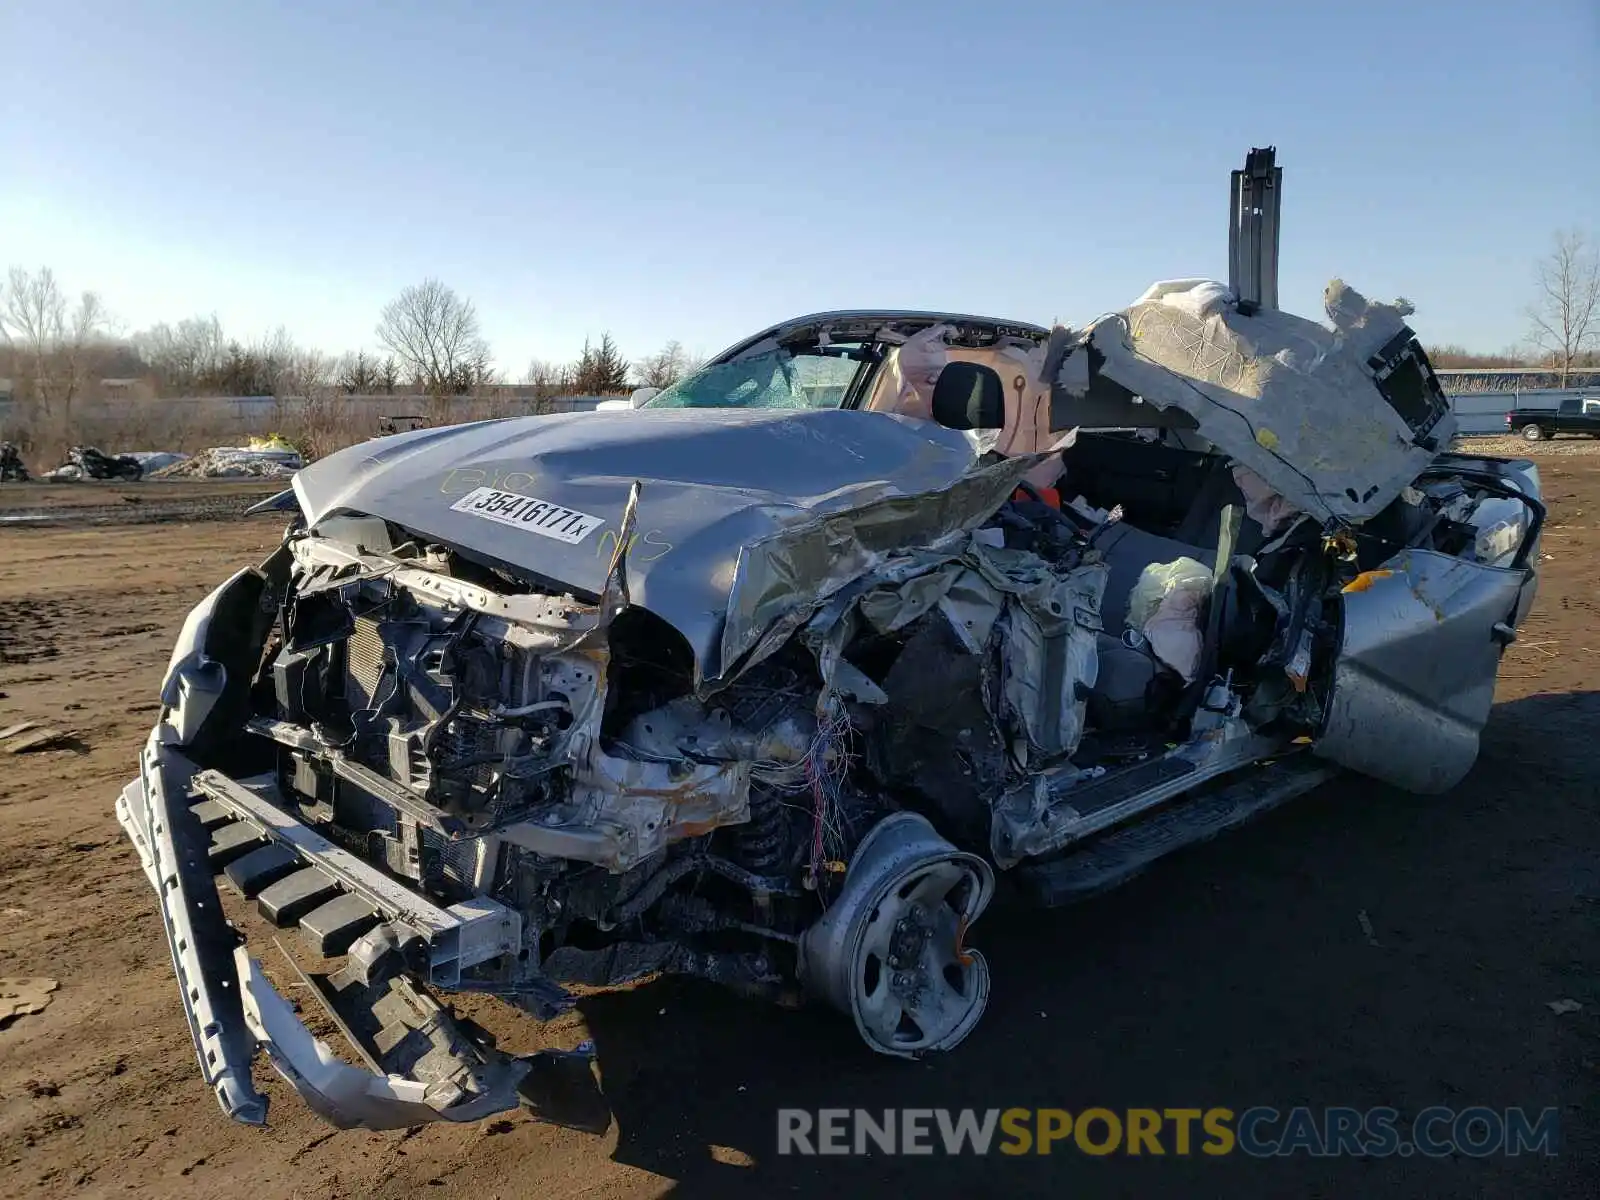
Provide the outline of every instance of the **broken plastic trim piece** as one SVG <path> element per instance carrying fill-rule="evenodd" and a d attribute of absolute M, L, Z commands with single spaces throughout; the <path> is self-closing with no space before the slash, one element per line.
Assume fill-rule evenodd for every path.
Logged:
<path fill-rule="evenodd" d="M 209 656 L 207 650 L 212 624 L 231 593 L 253 574 L 252 569 L 246 568 L 235 573 L 196 604 L 186 617 L 175 644 L 161 688 L 161 699 L 167 710 L 163 720 L 169 730 L 162 740 L 181 747 L 192 742 L 222 695 L 227 684 L 227 670 L 223 663 Z"/>
<path fill-rule="evenodd" d="M 204 830 L 179 799 L 194 766 L 174 752 L 160 745 L 154 732 L 145 749 L 140 780 L 120 797 L 117 815 L 139 852 L 141 864 L 157 893 L 164 931 L 201 1072 L 227 1117 L 245 1124 L 264 1124 L 268 1100 L 255 1089 L 250 1070 L 252 1050 L 242 1016 L 239 993 L 226 964 L 237 937 L 223 918 L 210 869 Z"/>
<path fill-rule="evenodd" d="M 262 973 L 260 966 L 241 945 L 235 952 L 236 971 L 241 987 L 244 1017 L 251 1032 L 276 1069 L 315 1112 L 339 1128 L 395 1129 L 436 1121 L 471 1122 L 518 1106 L 517 1085 L 529 1069 L 526 1063 L 508 1059 L 493 1069 L 494 1086 L 470 1099 L 459 1100 L 460 1090 L 449 1084 L 433 1084 L 391 1075 L 382 1075 L 344 1063 L 298 1019 L 293 1010 Z"/>
<path fill-rule="evenodd" d="M 192 781 L 202 775 L 239 810 L 242 788 L 218 789 L 214 773 L 197 773 L 194 764 L 159 740 L 159 727 L 147 743 L 140 777 L 123 789 L 115 804 L 117 818 L 133 843 L 143 871 L 157 893 L 163 926 L 202 1074 L 228 1118 L 251 1125 L 265 1124 L 268 1099 L 255 1088 L 250 1064 L 258 1045 L 315 1111 L 340 1127 L 397 1128 L 436 1120 L 471 1121 L 517 1106 L 517 1084 L 529 1068 L 512 1058 L 472 1065 L 489 1086 L 469 1097 L 450 1082 L 426 1083 L 400 1076 L 379 1075 L 344 1064 L 310 1033 L 262 974 L 224 918 L 212 878 L 204 828 L 184 803 Z M 500 912 L 467 913 L 445 913 L 463 939 L 472 917 L 482 915 L 498 928 Z M 416 920 L 418 899 L 410 897 L 410 916 Z M 488 946 L 475 944 L 474 953 L 484 953 Z"/>
<path fill-rule="evenodd" d="M 1105 776 L 1087 779 L 1071 765 L 1039 774 L 1007 791 L 995 805 L 991 849 L 994 861 L 1005 870 L 1029 858 L 1045 857 L 1165 804 L 1210 780 L 1281 753 L 1285 746 L 1280 738 L 1252 734 L 1227 740 L 1197 739 L 1167 754 Z"/>

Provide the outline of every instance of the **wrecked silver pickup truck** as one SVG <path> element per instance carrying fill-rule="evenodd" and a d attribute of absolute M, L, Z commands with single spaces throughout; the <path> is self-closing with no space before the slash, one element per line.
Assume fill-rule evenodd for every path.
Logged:
<path fill-rule="evenodd" d="M 258 1050 L 330 1122 L 375 1128 L 475 1119 L 514 1105 L 527 1064 L 456 1024 L 434 993 L 490 993 L 545 1019 L 573 1002 L 569 989 L 685 972 L 771 999 L 818 998 L 842 1011 L 872 1050 L 908 1057 L 956 1046 L 983 1014 L 991 971 L 969 941 L 1003 871 L 1025 898 L 1056 905 L 1119 882 L 1162 854 L 1229 828 L 1346 768 L 1413 792 L 1448 790 L 1473 764 L 1503 649 L 1532 601 L 1542 504 L 1534 465 L 1449 453 L 1454 419 L 1400 306 L 1371 303 L 1337 282 L 1327 293 L 1328 325 L 1241 305 L 1220 285 L 1178 280 L 1082 330 L 947 314 L 853 311 L 800 318 L 754 336 L 634 411 L 519 418 L 405 432 L 333 454 L 296 475 L 283 547 L 220 585 L 187 619 L 162 688 L 163 713 L 116 808 L 156 891 L 201 1069 L 230 1117 L 264 1120 L 250 1065 Z M 214 879 L 330 961 L 312 989 L 366 1066 L 348 1065 L 307 1029 L 225 917 Z"/>

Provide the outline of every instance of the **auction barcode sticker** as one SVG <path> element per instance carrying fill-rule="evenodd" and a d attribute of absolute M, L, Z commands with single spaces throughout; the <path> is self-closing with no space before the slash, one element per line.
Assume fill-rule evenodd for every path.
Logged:
<path fill-rule="evenodd" d="M 528 495 L 480 486 L 463 496 L 450 506 L 451 510 L 466 513 L 510 527 L 525 530 L 571 544 L 580 543 L 593 531 L 605 523 L 604 519 Z"/>

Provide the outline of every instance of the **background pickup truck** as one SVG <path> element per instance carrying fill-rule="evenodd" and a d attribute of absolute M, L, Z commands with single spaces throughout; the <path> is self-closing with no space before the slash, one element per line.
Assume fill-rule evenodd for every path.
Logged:
<path fill-rule="evenodd" d="M 1508 432 L 1518 432 L 1525 440 L 1534 441 L 1552 437 L 1559 433 L 1570 433 L 1600 436 L 1600 394 L 1589 393 L 1563 397 L 1556 408 L 1526 409 L 1518 408 L 1507 412 L 1505 419 Z"/>

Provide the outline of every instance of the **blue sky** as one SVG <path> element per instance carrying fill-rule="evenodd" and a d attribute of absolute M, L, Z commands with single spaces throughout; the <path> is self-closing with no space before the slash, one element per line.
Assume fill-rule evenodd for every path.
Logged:
<path fill-rule="evenodd" d="M 251 337 L 278 325 L 329 352 L 373 345 L 377 310 L 402 287 L 435 274 L 475 302 L 501 368 L 517 376 L 531 357 L 564 359 L 607 328 L 635 356 L 674 338 L 708 353 L 767 323 L 808 310 L 875 305 L 957 309 L 1024 319 L 1081 321 L 1129 302 L 1154 279 L 1226 273 L 1226 177 L 1251 145 L 1275 144 L 1286 172 L 1281 302 L 1313 315 L 1333 274 L 1380 298 L 1410 297 L 1423 338 L 1495 350 L 1521 337 L 1535 262 L 1559 226 L 1600 233 L 1600 7 L 1594 0 L 1528 0 L 1518 5 L 1340 2 L 999 5 L 892 3 L 425 3 L 14 0 L 0 17 L 5 68 L 0 127 L 0 267 L 51 265 L 71 288 L 97 288 L 128 330 L 215 310 L 230 333 Z"/>

